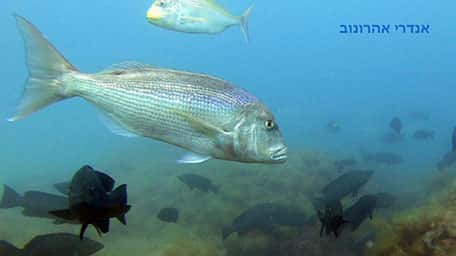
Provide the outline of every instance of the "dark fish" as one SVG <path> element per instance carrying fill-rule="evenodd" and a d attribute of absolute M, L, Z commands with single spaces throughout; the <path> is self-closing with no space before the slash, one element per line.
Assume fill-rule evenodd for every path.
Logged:
<path fill-rule="evenodd" d="M 353 231 L 357 230 L 360 225 L 368 218 L 372 219 L 373 212 L 377 205 L 377 197 L 374 195 L 364 195 L 353 205 L 344 211 L 343 216 L 344 220 L 351 226 L 351 230 Z"/>
<path fill-rule="evenodd" d="M 394 153 L 386 152 L 377 152 L 375 153 L 366 154 L 363 158 L 367 161 L 372 161 L 378 163 L 389 165 L 396 165 L 402 163 L 403 161 L 402 157 Z"/>
<path fill-rule="evenodd" d="M 114 189 L 115 181 L 108 175 L 99 171 L 94 170 L 95 173 L 99 178 L 106 192 L 110 192 Z M 62 183 L 57 183 L 53 185 L 56 190 L 65 195 L 69 195 L 70 191 L 71 182 L 60 182 Z"/>
<path fill-rule="evenodd" d="M 373 170 L 355 170 L 344 173 L 340 176 L 331 182 L 322 189 L 321 194 L 322 192 L 322 197 L 324 201 L 338 201 L 342 199 L 346 196 L 350 194 L 355 196 L 361 188 L 363 186 L 367 183 L 373 174 Z"/>
<path fill-rule="evenodd" d="M 87 227 L 91 224 L 95 227 L 99 234 L 109 232 L 110 218 L 116 218 L 122 223 L 126 225 L 125 214 L 130 210 L 131 206 L 127 204 L 127 188 L 125 184 L 118 187 L 109 194 L 106 190 L 108 187 L 99 174 L 94 171 L 92 167 L 88 166 L 84 166 L 75 174 L 71 182 L 69 198 L 69 209 L 51 211 L 50 213 L 60 218 L 67 220 L 76 221 L 82 224 L 80 232 L 80 238 L 82 239 Z"/>
<path fill-rule="evenodd" d="M 179 215 L 179 210 L 175 208 L 164 208 L 160 210 L 161 211 L 157 214 L 157 218 L 164 222 L 175 223 L 178 221 Z"/>
<path fill-rule="evenodd" d="M 263 204 L 260 204 L 250 208 L 234 219 L 231 226 L 223 228 L 222 235 L 223 239 L 225 239 L 233 233 L 237 233 L 240 235 L 244 235 L 254 230 L 263 232 L 267 234 L 273 234 L 275 226 L 302 227 L 308 223 L 306 215 L 300 211 L 277 204 L 273 203 L 267 203 Z"/>
<path fill-rule="evenodd" d="M 398 117 L 394 117 L 390 122 L 390 127 L 395 133 L 400 134 L 402 129 L 402 122 Z"/>
<path fill-rule="evenodd" d="M 340 235 L 344 225 L 346 222 L 343 215 L 343 207 L 339 200 L 333 201 L 326 201 L 323 209 L 317 209 L 317 215 L 320 221 L 321 225 L 320 234 L 320 238 L 325 233 L 328 237 L 332 232 L 336 238 Z"/>
<path fill-rule="evenodd" d="M 219 189 L 219 188 L 212 183 L 212 181 L 205 177 L 199 175 L 191 174 L 185 174 L 178 176 L 179 180 L 185 184 L 191 189 L 196 189 L 206 193 L 209 192 L 218 193 Z"/>
<path fill-rule="evenodd" d="M 381 143 L 382 142 L 388 144 L 392 144 L 399 143 L 403 141 L 404 141 L 405 137 L 403 134 L 401 134 L 394 132 L 390 132 L 385 134 L 380 138 Z"/>
<path fill-rule="evenodd" d="M 36 191 L 28 191 L 22 196 L 11 188 L 4 184 L 4 191 L 2 199 L 0 203 L 0 208 L 7 209 L 7 208 L 22 207 L 23 209 L 22 214 L 25 216 L 42 218 L 59 219 L 49 213 L 49 211 L 60 209 L 68 207 L 68 198 L 62 196 Z"/>
<path fill-rule="evenodd" d="M 396 197 L 393 195 L 389 193 L 381 192 L 383 193 L 379 193 L 372 195 L 376 197 L 376 207 L 379 208 L 391 208 L 389 207 L 395 206 L 394 205 L 396 201 Z"/>
<path fill-rule="evenodd" d="M 352 158 L 347 158 L 345 159 L 334 161 L 334 165 L 335 165 L 338 171 L 341 171 L 348 167 L 353 167 L 357 165 L 358 163 L 356 159 Z"/>
<path fill-rule="evenodd" d="M 330 121 L 326 126 L 327 130 L 332 133 L 336 133 L 340 131 L 341 129 L 341 127 L 339 123 L 335 121 Z"/>
<path fill-rule="evenodd" d="M 418 140 L 425 140 L 434 139 L 435 133 L 436 132 L 432 130 L 420 129 L 418 131 L 417 129 L 413 135 L 414 138 Z"/>
<path fill-rule="evenodd" d="M 87 256 L 92 255 L 104 248 L 102 244 L 93 240 L 87 239 L 81 241 L 78 236 L 64 233 L 57 233 L 53 234 L 41 235 L 35 237 L 25 245 L 23 249 L 16 248 L 15 246 L 6 241 L 0 241 L 0 255 L 5 256 Z"/>
<path fill-rule="evenodd" d="M 441 170 L 442 170 L 451 166 L 456 162 L 456 126 L 454 129 L 453 127 L 452 140 L 452 146 L 451 151 L 444 155 L 444 156 L 437 164 L 438 169 Z"/>

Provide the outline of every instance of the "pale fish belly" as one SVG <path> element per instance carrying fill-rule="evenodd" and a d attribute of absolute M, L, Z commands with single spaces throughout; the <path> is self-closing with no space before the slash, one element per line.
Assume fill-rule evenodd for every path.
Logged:
<path fill-rule="evenodd" d="M 190 116 L 227 130 L 232 130 L 233 123 L 245 104 L 259 101 L 256 97 L 241 89 L 233 86 L 222 80 L 204 75 L 161 69 L 149 69 L 145 70 L 135 71 L 130 70 L 123 72 L 113 71 L 90 75 L 73 75 L 69 91 L 75 96 L 79 96 L 91 102 L 124 128 L 136 134 L 173 144 L 197 153 L 215 156 L 220 154 L 213 140 L 191 126 L 185 116 Z"/>
<path fill-rule="evenodd" d="M 178 16 L 176 20 L 175 28 L 180 31 L 183 31 L 189 33 L 204 33 L 215 34 L 220 33 L 224 31 L 231 26 L 235 26 L 240 24 L 239 18 L 232 15 L 222 9 L 215 9 L 208 7 L 206 8 L 188 8 L 184 8 Z"/>

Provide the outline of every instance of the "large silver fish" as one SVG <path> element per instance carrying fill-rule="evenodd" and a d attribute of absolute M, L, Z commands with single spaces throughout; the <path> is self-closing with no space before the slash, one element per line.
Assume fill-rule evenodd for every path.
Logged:
<path fill-rule="evenodd" d="M 125 135 L 137 135 L 155 139 L 184 148 L 194 153 L 184 157 L 180 162 L 187 163 L 198 163 L 214 158 L 241 162 L 272 163 L 284 162 L 287 157 L 287 149 L 272 113 L 253 95 L 220 79 L 205 75 L 157 68 L 135 63 L 122 64 L 96 74 L 85 74 L 80 72 L 65 59 L 43 36 L 33 25 L 22 17 L 16 16 L 18 27 L 24 39 L 30 77 L 27 82 L 18 115 L 8 120 L 16 121 L 55 102 L 73 97 L 81 97 L 96 106 L 116 125 L 112 130 Z"/>

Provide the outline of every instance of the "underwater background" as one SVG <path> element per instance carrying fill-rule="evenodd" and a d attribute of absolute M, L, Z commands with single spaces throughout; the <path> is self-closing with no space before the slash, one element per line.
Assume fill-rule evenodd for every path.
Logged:
<path fill-rule="evenodd" d="M 1 59 L 0 74 L 2 85 L 0 116 L 4 121 L 0 126 L 0 184 L 8 184 L 19 191 L 36 190 L 52 192 L 52 184 L 66 180 L 85 163 L 111 174 L 118 182 L 128 184 L 129 200 L 133 207 L 127 216 L 128 226 L 114 222 L 110 233 L 100 238 L 92 228 L 87 235 L 103 243 L 106 248 L 95 255 L 235 255 L 293 255 L 294 243 L 303 244 L 306 255 L 334 255 L 350 243 L 349 239 L 370 230 L 377 232 L 377 240 L 365 255 L 456 255 L 456 233 L 453 216 L 455 187 L 453 180 L 456 168 L 438 172 L 436 164 L 451 147 L 451 132 L 456 123 L 454 116 L 456 92 L 454 73 L 456 59 L 454 10 L 456 3 L 448 1 L 386 1 L 378 2 L 351 0 L 339 2 L 313 1 L 256 1 L 250 20 L 251 41 L 247 44 L 237 26 L 217 35 L 193 35 L 173 32 L 149 25 L 144 16 L 152 1 L 35 1 L 2 0 L 0 4 Z M 83 72 L 96 72 L 121 61 L 134 60 L 157 66 L 208 74 L 221 77 L 251 92 L 268 105 L 278 120 L 290 151 L 287 163 L 279 165 L 244 164 L 215 160 L 199 165 L 177 165 L 176 160 L 184 153 L 181 149 L 144 138 L 124 138 L 110 133 L 100 121 L 94 107 L 80 99 L 73 99 L 55 104 L 19 122 L 9 123 L 5 120 L 14 114 L 27 75 L 22 41 L 16 28 L 13 12 L 31 20 L 66 58 Z M 334 160 L 351 157 L 361 159 L 363 152 L 393 152 L 402 156 L 405 161 L 395 166 L 361 163 L 376 172 L 362 192 L 391 192 L 397 196 L 395 208 L 379 212 L 372 221 L 365 222 L 358 234 L 349 234 L 341 239 L 319 237 L 319 225 L 310 225 L 303 230 L 283 230 L 279 238 L 257 233 L 221 240 L 221 229 L 248 207 L 265 202 L 277 202 L 301 209 L 310 215 L 314 214 L 308 197 L 340 174 L 333 167 Z M 15 210 L 0 210 L 0 239 L 21 246 L 36 235 L 60 231 L 78 234 L 79 226 L 55 225 L 45 219 L 26 218 Z M 340 34 L 340 24 L 430 24 L 430 34 Z M 184 173 L 194 173 L 208 177 L 222 189 L 219 195 L 207 194 L 190 190 L 175 177 Z M 403 118 L 405 140 L 399 143 L 384 143 L 379 138 L 389 129 L 388 124 L 394 115 Z M 160 209 L 169 206 L 180 208 L 182 218 L 175 224 L 162 223 L 155 217 Z M 241 14 L 252 2 L 219 0 L 232 13 Z M 423 142 L 412 139 L 413 131 L 424 128 L 434 130 L 436 135 L 433 140 Z M 342 129 L 336 133 L 328 132 L 326 123 L 336 120 Z M 429 114 L 429 120 L 417 120 L 409 116 L 413 111 Z M 421 241 L 432 234 L 436 237 L 432 247 Z M 441 231 L 449 234 L 440 244 L 438 240 Z M 307 241 L 313 241 L 314 248 L 305 248 Z"/>

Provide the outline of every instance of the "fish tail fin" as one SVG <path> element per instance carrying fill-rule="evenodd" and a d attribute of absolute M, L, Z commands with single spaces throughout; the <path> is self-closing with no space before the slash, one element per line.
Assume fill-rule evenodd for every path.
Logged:
<path fill-rule="evenodd" d="M 110 201 L 113 203 L 122 205 L 126 205 L 127 203 L 127 186 L 128 185 L 124 184 L 122 185 L 121 185 L 111 192 L 110 197 Z"/>
<path fill-rule="evenodd" d="M 7 208 L 12 208 L 17 207 L 23 205 L 23 197 L 13 189 L 10 187 L 6 185 L 4 185 L 4 190 L 2 198 L 0 202 L 0 208 L 6 209 Z"/>
<path fill-rule="evenodd" d="M 22 98 L 18 107 L 18 113 L 7 121 L 13 122 L 24 118 L 30 114 L 39 110 L 53 103 L 67 98 L 62 89 L 64 74 L 77 71 L 52 45 L 41 33 L 34 25 L 21 16 L 14 15 L 18 29 L 24 41 L 25 48 L 26 62 L 29 74 L 25 87 Z"/>
<path fill-rule="evenodd" d="M 15 256 L 19 256 L 23 255 L 22 251 L 18 248 L 6 241 L 2 240 L 1 242 L 0 240 L 0 255 Z"/>
<path fill-rule="evenodd" d="M 124 184 L 116 188 L 110 195 L 110 200 L 112 204 L 113 204 L 115 209 L 119 209 L 115 212 L 118 212 L 118 215 L 116 217 L 122 224 L 126 225 L 127 223 L 126 219 L 125 214 L 130 210 L 131 206 L 127 205 L 127 185 Z"/>
<path fill-rule="evenodd" d="M 254 4 L 253 4 L 240 16 L 240 20 L 241 30 L 243 34 L 246 41 L 249 42 L 250 39 L 248 21 L 249 23 L 249 18 L 252 10 L 254 6 Z"/>

